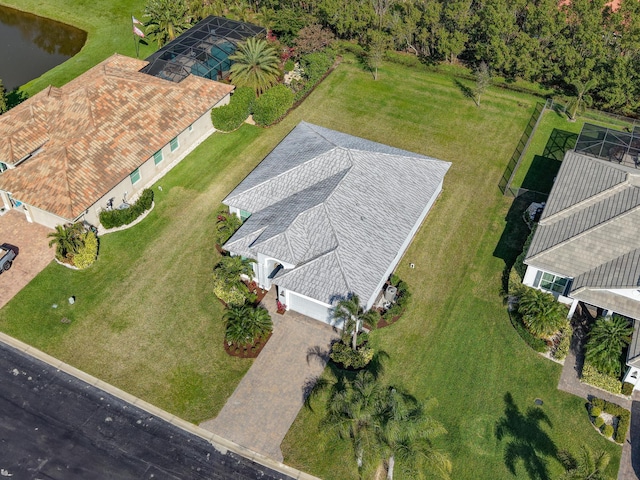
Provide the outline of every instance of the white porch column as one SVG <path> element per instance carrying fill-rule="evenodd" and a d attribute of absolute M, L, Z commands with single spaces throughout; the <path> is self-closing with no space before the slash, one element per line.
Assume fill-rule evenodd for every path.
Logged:
<path fill-rule="evenodd" d="M 579 302 L 578 300 L 574 299 L 573 300 L 567 318 L 570 319 L 571 319 L 574 314 L 576 309 Z"/>

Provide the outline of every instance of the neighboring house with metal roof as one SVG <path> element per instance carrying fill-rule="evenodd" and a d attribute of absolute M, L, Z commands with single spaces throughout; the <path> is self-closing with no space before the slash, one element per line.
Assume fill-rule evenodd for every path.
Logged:
<path fill-rule="evenodd" d="M 332 309 L 336 302 L 352 293 L 357 294 L 366 310 L 372 306 L 441 191 L 444 177 L 452 164 L 307 123 L 302 121 L 278 145 L 222 202 L 245 221 L 224 246 L 230 253 L 255 259 L 254 271 L 256 280 L 262 288 L 269 289 L 275 284 L 278 299 L 290 309 L 327 323 L 331 323 Z"/>
<path fill-rule="evenodd" d="M 233 87 L 192 75 L 177 83 L 139 72 L 148 62 L 115 54 L 60 88 L 50 86 L 4 114 L 0 118 L 0 209 L 21 208 L 28 220 L 50 226 L 84 220 L 98 226 L 100 210 L 125 203 L 168 171 L 191 150 L 214 131 L 210 117 L 211 108 L 228 103 Z"/>
<path fill-rule="evenodd" d="M 625 380 L 635 384 L 640 370 L 640 343 L 637 326 L 640 312 L 640 171 L 621 162 L 612 162 L 574 151 L 568 151 L 565 156 L 529 248 L 525 261 L 528 266 L 523 283 L 552 293 L 561 301 L 571 304 L 571 316 L 579 301 L 635 319 L 635 329 L 627 363 L 630 367 Z"/>

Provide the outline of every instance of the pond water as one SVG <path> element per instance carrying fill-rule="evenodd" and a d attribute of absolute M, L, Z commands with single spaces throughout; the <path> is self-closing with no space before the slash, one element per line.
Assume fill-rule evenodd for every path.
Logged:
<path fill-rule="evenodd" d="M 0 5 L 0 78 L 5 88 L 9 91 L 39 76 L 73 56 L 81 49 L 86 40 L 86 32 L 71 26 L 45 18 L 6 7 Z"/>

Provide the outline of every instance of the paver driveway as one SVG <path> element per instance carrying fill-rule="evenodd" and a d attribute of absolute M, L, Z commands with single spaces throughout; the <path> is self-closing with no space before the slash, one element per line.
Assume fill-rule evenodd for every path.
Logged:
<path fill-rule="evenodd" d="M 280 444 L 304 403 L 305 393 L 310 385 L 324 370 L 331 340 L 339 336 L 330 326 L 291 311 L 281 316 L 270 310 L 274 323 L 273 335 L 216 418 L 203 422 L 200 426 L 245 447 L 279 461 L 283 460 Z M 262 302 L 268 307 L 275 306 L 275 296 L 273 288 Z"/>
<path fill-rule="evenodd" d="M 54 248 L 49 248 L 47 234 L 53 230 L 39 224 L 27 222 L 24 213 L 17 210 L 11 210 L 0 217 L 0 244 L 6 243 L 19 247 L 19 253 L 10 270 L 0 275 L 0 309 L 49 264 L 54 257 L 55 252 Z"/>

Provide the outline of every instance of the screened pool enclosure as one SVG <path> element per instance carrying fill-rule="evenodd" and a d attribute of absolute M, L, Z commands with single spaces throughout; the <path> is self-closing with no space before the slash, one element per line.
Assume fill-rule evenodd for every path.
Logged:
<path fill-rule="evenodd" d="M 266 35 L 266 30 L 262 27 L 251 24 L 214 16 L 209 16 L 147 58 L 149 64 L 140 71 L 154 76 L 176 82 L 180 82 L 190 74 L 214 80 L 221 80 L 228 77 L 230 67 L 232 63 L 228 57 L 234 53 L 239 42 L 251 37 Z"/>

